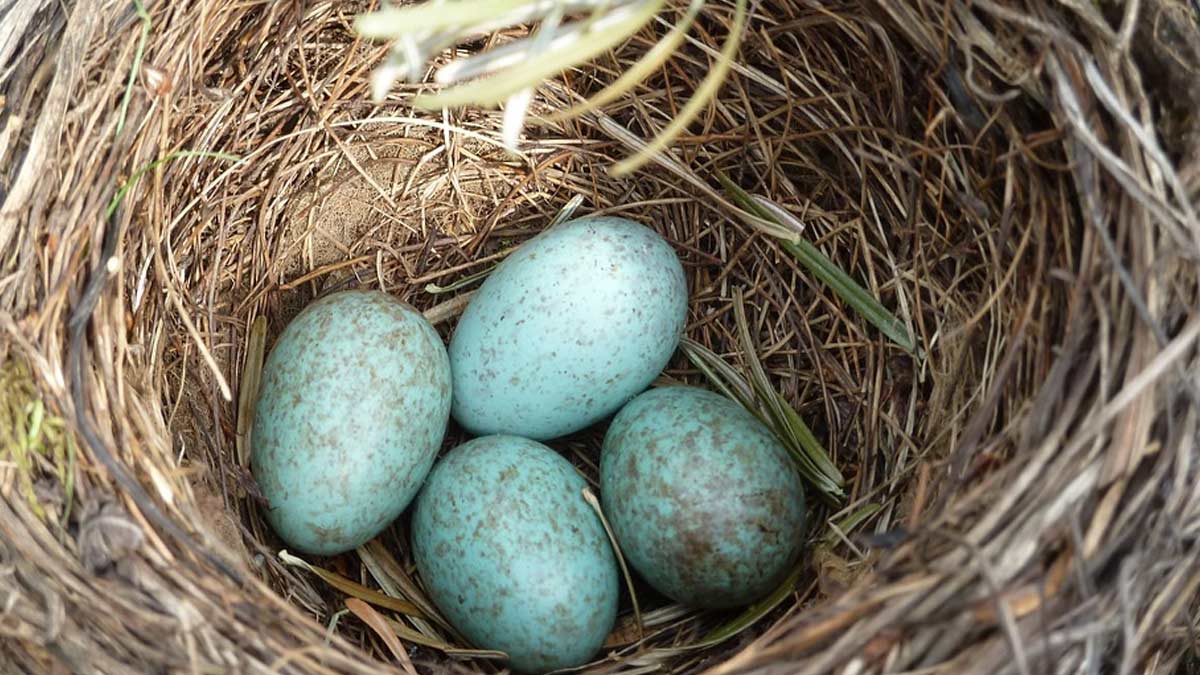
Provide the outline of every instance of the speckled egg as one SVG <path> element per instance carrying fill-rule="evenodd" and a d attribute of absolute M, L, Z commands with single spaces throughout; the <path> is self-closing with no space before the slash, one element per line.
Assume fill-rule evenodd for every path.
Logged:
<path fill-rule="evenodd" d="M 601 457 L 601 491 L 603 508 L 628 563 L 653 587 L 681 604 L 704 608 L 726 608 L 749 604 L 775 588 L 793 568 L 802 549 L 806 507 L 800 477 L 791 457 L 772 432 L 739 404 L 712 392 L 691 387 L 675 386 L 646 391 L 625 406 L 613 421 L 605 437 Z"/>
<path fill-rule="evenodd" d="M 526 242 L 495 269 L 466 308 L 449 347 L 455 394 L 453 417 L 473 434 L 505 433 L 543 440 L 575 432 L 609 415 L 648 386 L 667 364 L 679 341 L 686 316 L 687 292 L 683 269 L 671 246 L 651 229 L 620 217 L 587 217 L 561 224 Z"/>
<path fill-rule="evenodd" d="M 252 471 L 269 504 L 267 520 L 288 546 L 307 553 L 331 555 L 353 549 L 379 533 L 406 508 L 420 488 L 440 448 L 448 422 L 451 399 L 451 382 L 448 356 L 437 332 L 416 310 L 386 294 L 372 291 L 349 291 L 329 295 L 310 304 L 286 326 L 264 364 L 252 435 Z"/>
<path fill-rule="evenodd" d="M 427 594 L 450 622 L 477 647 L 507 652 L 510 666 L 520 672 L 537 673 L 584 664 L 600 649 L 616 618 L 620 578 L 614 554 L 599 518 L 582 496 L 586 483 L 567 460 L 538 442 L 512 436 L 496 435 L 474 439 L 452 450 L 435 466 L 415 503 L 412 525 L 413 554 Z"/>

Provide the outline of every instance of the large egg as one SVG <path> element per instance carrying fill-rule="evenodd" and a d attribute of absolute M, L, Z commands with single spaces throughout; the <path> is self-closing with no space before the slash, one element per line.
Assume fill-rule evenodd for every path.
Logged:
<path fill-rule="evenodd" d="M 494 270 L 467 307 L 455 331 L 449 348 L 455 391 L 453 417 L 475 435 L 503 433 L 543 440 L 578 431 L 609 415 L 650 384 L 667 364 L 679 341 L 686 316 L 687 292 L 682 266 L 670 245 L 653 231 L 637 223 L 616 217 L 588 217 L 560 224 L 525 243 Z"/>
<path fill-rule="evenodd" d="M 505 651 L 514 670 L 535 673 L 586 664 L 599 649 L 613 626 L 617 610 L 619 580 L 617 564 L 601 520 L 581 495 L 586 483 L 567 460 L 538 442 L 512 436 L 496 435 L 474 439 L 452 450 L 435 466 L 415 503 L 412 525 L 413 556 L 428 595 L 447 618 L 476 647 Z"/>
<path fill-rule="evenodd" d="M 796 564 L 804 539 L 805 501 L 799 474 L 788 452 L 765 426 L 736 402 L 702 389 L 680 386 L 652 389 L 631 401 L 614 419 L 604 439 L 601 460 L 601 491 L 603 508 L 628 563 L 653 587 L 681 604 L 704 608 L 728 608 L 750 603 L 777 587 Z"/>
<path fill-rule="evenodd" d="M 451 403 L 451 382 L 448 357 L 438 334 L 416 310 L 382 292 L 352 291 L 333 294 L 310 304 L 286 326 L 264 364 L 252 433 L 253 473 L 269 504 L 267 520 L 288 546 L 308 553 L 329 555 L 350 550 L 374 537 L 405 509 L 421 486 L 443 441 Z"/>

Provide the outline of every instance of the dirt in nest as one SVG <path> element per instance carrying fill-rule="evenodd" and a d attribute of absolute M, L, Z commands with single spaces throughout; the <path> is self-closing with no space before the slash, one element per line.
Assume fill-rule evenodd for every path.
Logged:
<path fill-rule="evenodd" d="M 225 547 L 240 558 L 244 558 L 246 553 L 236 519 L 236 515 L 228 510 L 222 497 L 206 478 L 201 477 L 190 482 L 196 500 L 197 512 L 205 527 Z"/>
<path fill-rule="evenodd" d="M 511 181 L 521 179 L 501 169 L 506 161 L 503 149 L 475 138 L 458 138 L 448 144 L 439 128 L 405 129 L 403 137 L 381 136 L 368 145 L 344 146 L 323 160 L 306 186 L 281 206 L 280 233 L 271 242 L 273 274 L 283 288 L 270 297 L 268 343 L 316 296 L 353 287 L 378 288 L 414 305 L 437 300 L 420 292 L 426 284 L 411 282 L 432 270 L 462 264 L 471 259 L 462 246 L 448 237 L 489 231 L 497 223 L 509 223 L 517 211 L 529 207 Z"/>
<path fill-rule="evenodd" d="M 388 262 L 413 258 L 400 255 L 402 247 L 420 244 L 439 233 L 455 234 L 474 232 L 493 207 L 496 197 L 486 176 L 480 173 L 477 157 L 497 153 L 499 149 L 479 141 L 458 142 L 447 150 L 440 132 L 431 130 L 401 139 L 383 140 L 368 147 L 348 148 L 322 168 L 312 182 L 292 200 L 284 219 L 285 228 L 276 250 L 278 268 L 285 283 L 311 271 L 359 257 L 383 255 Z M 374 263 L 365 261 L 323 276 L 318 285 L 325 290 L 351 275 L 350 269 L 374 268 Z M 475 159 L 469 162 L 457 159 L 458 154 Z M 405 269 L 410 276 L 418 270 Z"/>

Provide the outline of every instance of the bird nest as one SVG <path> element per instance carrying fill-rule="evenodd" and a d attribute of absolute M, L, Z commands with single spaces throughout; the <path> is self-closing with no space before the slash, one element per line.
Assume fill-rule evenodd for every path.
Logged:
<path fill-rule="evenodd" d="M 429 84 L 401 84 L 375 103 L 371 76 L 390 48 L 359 38 L 353 20 L 367 6 L 337 2 L 68 3 L 0 1 L 0 636 L 3 672 L 357 673 L 503 669 L 440 628 L 412 566 L 404 517 L 372 543 L 333 559 L 291 557 L 264 523 L 245 441 L 259 363 L 283 325 L 314 297 L 337 288 L 379 288 L 421 309 L 446 336 L 481 275 L 562 212 L 617 214 L 649 224 L 676 247 L 691 288 L 686 344 L 664 376 L 748 393 L 749 405 L 783 401 L 812 432 L 792 427 L 835 479 L 814 510 L 802 565 L 775 594 L 742 612 L 692 612 L 645 593 L 636 616 L 626 596 L 616 630 L 588 672 L 953 673 L 1192 673 L 1200 566 L 1197 430 L 1200 45 L 1196 8 L 1180 0 L 1069 2 L 768 0 L 750 7 L 740 49 L 723 84 L 667 149 L 639 171 L 617 177 L 609 170 L 670 126 L 714 66 L 736 19 L 733 4 L 707 2 L 676 52 L 627 93 L 578 118 L 551 119 L 621 77 L 687 9 L 672 4 L 621 44 L 539 86 L 514 153 L 503 112 L 471 106 L 426 112 L 411 103 Z M 553 444 L 594 481 L 600 429 Z M 472 55 L 529 34 L 516 27 L 455 45 Z"/>

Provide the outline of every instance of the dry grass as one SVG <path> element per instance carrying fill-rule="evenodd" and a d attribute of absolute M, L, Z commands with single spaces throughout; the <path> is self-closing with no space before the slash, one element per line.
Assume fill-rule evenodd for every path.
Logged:
<path fill-rule="evenodd" d="M 238 403 L 251 323 L 265 316 L 268 340 L 315 294 L 348 284 L 381 288 L 438 315 L 446 332 L 471 285 L 431 294 L 485 270 L 579 196 L 585 211 L 619 213 L 648 223 L 674 243 L 692 283 L 688 337 L 740 368 L 754 359 L 825 444 L 847 481 L 845 503 L 824 509 L 796 585 L 750 629 L 708 640 L 734 617 L 688 612 L 642 596 L 645 638 L 624 630 L 592 671 L 1039 673 L 1171 673 L 1193 643 L 1198 617 L 1200 506 L 1196 457 L 1200 137 L 1185 111 L 1200 104 L 1184 73 L 1200 71 L 1196 17 L 1180 2 L 764 2 L 754 7 L 736 68 L 719 95 L 655 167 L 619 180 L 606 170 L 667 126 L 708 71 L 733 19 L 732 4 L 709 3 L 680 52 L 632 92 L 593 114 L 561 124 L 543 120 L 604 88 L 669 29 L 658 23 L 612 53 L 541 88 L 520 155 L 503 150 L 501 112 L 414 113 L 412 85 L 373 105 L 369 75 L 387 50 L 354 38 L 355 3 L 153 3 L 146 50 L 126 111 L 122 102 L 143 24 L 124 3 L 87 7 L 22 0 L 0 6 L 0 34 L 26 34 L 15 62 L 0 61 L 0 360 L 29 383 L 5 391 L 0 490 L 0 656 L 4 672 L 372 672 L 400 661 L 324 576 L 281 561 L 237 449 Z M 404 522 L 359 552 L 312 564 L 392 598 L 375 604 L 420 668 L 497 669 L 461 647 L 429 608 L 409 570 Z M 926 356 L 914 360 L 812 277 L 772 233 L 746 224 L 721 190 L 719 174 L 787 208 L 813 244 L 899 316 Z M 27 453 L 28 415 L 40 406 L 72 430 L 78 453 Z M 599 435 L 587 432 L 557 446 L 593 476 Z M 235 515 L 238 532 L 212 532 L 200 510 L 218 503 Z M 739 292 L 756 354 L 744 353 L 734 314 Z M 682 354 L 667 375 L 702 382 Z M 102 213 L 124 184 L 131 185 L 110 220 Z"/>

